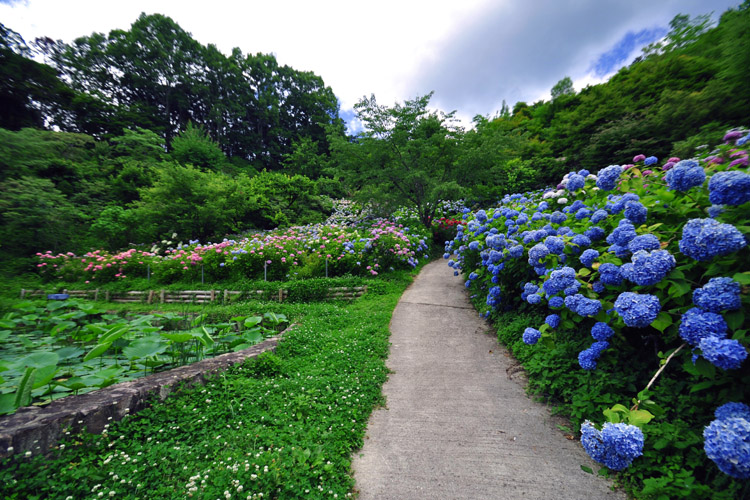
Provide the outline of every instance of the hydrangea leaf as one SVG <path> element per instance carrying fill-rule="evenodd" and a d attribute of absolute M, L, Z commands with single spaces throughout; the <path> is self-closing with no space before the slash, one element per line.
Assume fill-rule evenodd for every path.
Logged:
<path fill-rule="evenodd" d="M 668 293 L 672 297 L 679 297 L 685 295 L 691 291 L 691 285 L 684 280 L 676 280 L 671 283 Z"/>
<path fill-rule="evenodd" d="M 628 423 L 635 426 L 640 427 L 646 424 L 655 417 L 654 415 L 646 410 L 640 409 L 638 410 L 630 411 L 628 415 Z"/>
<path fill-rule="evenodd" d="M 742 285 L 750 285 L 750 272 L 741 272 L 743 273 L 738 273 L 734 274 L 733 279 L 735 281 L 741 284 Z"/>
<path fill-rule="evenodd" d="M 662 332 L 674 322 L 668 312 L 661 311 L 654 322 L 650 325 L 661 332 Z"/>
<path fill-rule="evenodd" d="M 726 320 L 727 324 L 731 330 L 737 330 L 741 328 L 744 322 L 745 316 L 743 310 L 737 310 L 729 312 L 724 315 L 724 319 Z"/>

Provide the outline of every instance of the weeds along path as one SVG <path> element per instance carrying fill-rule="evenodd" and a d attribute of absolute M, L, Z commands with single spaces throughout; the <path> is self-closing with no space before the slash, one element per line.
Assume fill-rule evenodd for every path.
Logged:
<path fill-rule="evenodd" d="M 599 469 L 575 440 L 566 439 L 546 407 L 531 400 L 519 383 L 510 379 L 508 373 L 514 365 L 513 359 L 488 331 L 489 326 L 471 306 L 461 279 L 452 276 L 452 271 L 442 260 L 427 264 L 400 300 L 391 320 L 391 345 L 388 366 L 392 372 L 383 388 L 387 406 L 372 412 L 364 445 L 353 457 L 356 484 L 361 500 L 412 499 L 625 499 L 625 494 L 612 491 L 611 481 L 582 471 L 581 465 Z"/>

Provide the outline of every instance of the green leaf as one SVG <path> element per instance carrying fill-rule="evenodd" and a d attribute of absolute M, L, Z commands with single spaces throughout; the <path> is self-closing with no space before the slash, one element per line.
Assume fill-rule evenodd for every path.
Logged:
<path fill-rule="evenodd" d="M 99 344 L 94 347 L 84 358 L 84 362 L 95 358 L 102 355 L 111 345 L 111 343 L 106 343 L 104 344 Z"/>
<path fill-rule="evenodd" d="M 582 465 L 580 465 L 581 470 L 587 473 L 591 474 L 595 473 L 593 471 L 590 467 Z"/>
<path fill-rule="evenodd" d="M 129 325 L 125 324 L 118 324 L 112 326 L 98 341 L 99 344 L 110 343 L 110 344 L 122 336 L 130 330 Z"/>
<path fill-rule="evenodd" d="M 263 317 L 259 316 L 253 316 L 244 320 L 244 327 L 246 328 L 250 328 L 257 325 L 261 323 L 263 319 Z"/>
<path fill-rule="evenodd" d="M 741 328 L 744 322 L 744 312 L 740 309 L 741 310 L 732 311 L 725 314 L 724 317 L 729 327 L 733 330 L 737 330 Z"/>
<path fill-rule="evenodd" d="M 654 328 L 662 332 L 673 323 L 672 319 L 669 313 L 663 311 L 658 314 L 657 318 L 651 323 Z"/>
<path fill-rule="evenodd" d="M 635 426 L 640 427 L 646 424 L 654 418 L 654 415 L 649 412 L 645 410 L 640 409 L 638 410 L 630 411 L 628 415 L 628 423 Z"/>
<path fill-rule="evenodd" d="M 148 339 L 138 339 L 133 342 L 127 347 L 123 348 L 123 354 L 129 359 L 141 359 L 161 353 L 166 349 L 166 345 L 156 340 Z"/>
<path fill-rule="evenodd" d="M 676 280 L 671 283 L 668 292 L 670 296 L 675 298 L 680 297 L 690 292 L 692 289 L 691 285 L 685 280 Z"/>
<path fill-rule="evenodd" d="M 16 324 L 16 322 L 8 319 L 0 319 L 0 328 L 6 328 L 11 329 L 15 328 Z"/>
<path fill-rule="evenodd" d="M 76 358 L 85 352 L 84 350 L 77 347 L 68 346 L 57 350 L 55 352 L 59 357 L 59 359 L 63 361 Z"/>
<path fill-rule="evenodd" d="M 582 268 L 578 271 L 578 275 L 582 277 L 590 276 L 591 272 L 589 269 L 585 268 Z"/>
<path fill-rule="evenodd" d="M 53 379 L 55 375 L 58 371 L 58 367 L 55 365 L 51 365 L 36 369 L 38 370 L 35 375 L 35 381 L 32 388 L 35 389 L 46 385 Z"/>
<path fill-rule="evenodd" d="M 163 332 L 159 335 L 175 343 L 183 343 L 193 339 L 194 335 L 189 332 L 179 332 L 171 333 L 167 332 Z"/>
<path fill-rule="evenodd" d="M 17 408 L 29 405 L 31 401 L 31 393 L 35 378 L 36 368 L 28 367 L 25 372 L 19 384 L 14 400 L 14 406 Z"/>
<path fill-rule="evenodd" d="M 6 394 L 0 394 L 0 415 L 12 413 L 16 410 L 17 406 L 15 404 L 15 394 L 11 393 Z"/>
<path fill-rule="evenodd" d="M 660 438 L 654 442 L 653 447 L 656 450 L 660 450 L 665 448 L 669 445 L 671 441 L 668 439 L 664 438 Z"/>
<path fill-rule="evenodd" d="M 27 356 L 21 360 L 20 364 L 23 366 L 38 368 L 57 364 L 59 360 L 59 356 L 53 352 L 37 352 Z"/>
<path fill-rule="evenodd" d="M 743 272 L 739 273 L 735 273 L 732 278 L 735 281 L 741 284 L 742 285 L 750 285 L 750 272 Z"/>
<path fill-rule="evenodd" d="M 716 381 L 712 380 L 706 380 L 708 381 L 703 381 L 692 385 L 690 389 L 690 394 L 697 392 L 719 385 Z"/>

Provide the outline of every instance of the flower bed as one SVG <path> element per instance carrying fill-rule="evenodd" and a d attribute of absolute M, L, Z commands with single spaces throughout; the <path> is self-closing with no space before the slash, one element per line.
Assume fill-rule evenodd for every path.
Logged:
<path fill-rule="evenodd" d="M 656 157 L 636 156 L 632 164 L 602 168 L 595 176 L 586 170 L 568 173 L 556 189 L 507 196 L 494 208 L 465 213 L 466 229 L 460 226 L 457 238 L 446 243 L 445 257 L 457 275 L 463 272 L 484 316 L 512 308 L 543 312 L 544 323 L 527 325 L 518 335 L 528 344 L 560 353 L 570 351 L 568 345 L 582 345 L 576 356 L 582 382 L 593 378 L 599 364 L 626 374 L 630 365 L 639 387 L 631 387 L 632 405 L 617 404 L 602 409 L 607 422 L 601 430 L 589 421 L 582 426 L 582 444 L 592 457 L 612 470 L 624 470 L 645 451 L 654 470 L 644 491 L 652 494 L 667 483 L 656 476 L 671 474 L 669 495 L 689 492 L 697 498 L 714 484 L 722 484 L 731 496 L 743 488 L 738 481 L 750 479 L 750 410 L 741 400 L 748 401 L 747 337 L 744 310 L 750 302 L 750 253 L 747 246 L 750 176 L 747 171 L 747 132 L 729 131 L 723 145 L 697 159 L 672 158 L 660 165 Z M 650 428 L 657 437 L 669 421 L 706 427 L 703 459 L 690 455 L 689 463 L 680 465 L 693 479 L 675 479 L 673 470 L 662 470 L 664 448 L 679 448 L 679 437 L 649 442 Z M 655 401 L 657 380 L 665 368 L 676 371 L 684 392 L 680 397 L 697 399 L 699 407 L 684 415 Z M 576 388 L 557 389 L 558 393 L 569 399 Z M 716 478 L 719 469 L 734 479 Z M 595 413 L 581 417 L 600 421 Z M 719 467 L 714 470 L 706 455 Z"/>
<path fill-rule="evenodd" d="M 341 275 L 372 276 L 391 269 L 415 268 L 419 259 L 428 256 L 428 238 L 417 230 L 382 219 L 350 225 L 310 225 L 261 233 L 242 239 L 203 244 L 195 241 L 162 251 L 155 247 L 148 251 L 132 249 L 113 254 L 102 250 L 95 250 L 79 256 L 70 252 L 57 254 L 49 252 L 36 254 L 40 261 L 37 267 L 45 278 L 70 282 L 103 283 L 130 278 L 148 276 L 160 283 L 184 281 L 239 279 L 257 279 L 280 280 Z"/>

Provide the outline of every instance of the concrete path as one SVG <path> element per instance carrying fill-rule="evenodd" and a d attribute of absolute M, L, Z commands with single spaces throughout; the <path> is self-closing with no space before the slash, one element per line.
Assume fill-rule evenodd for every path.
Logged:
<path fill-rule="evenodd" d="M 580 465 L 586 465 L 597 471 L 600 467 L 585 454 L 577 440 L 567 440 L 546 407 L 527 398 L 521 383 L 510 379 L 506 371 L 513 366 L 513 359 L 488 331 L 488 325 L 471 306 L 461 279 L 453 277 L 451 269 L 441 260 L 427 265 L 402 297 L 393 314 L 391 325 L 391 349 L 387 365 L 393 372 L 383 387 L 387 407 L 374 411 L 370 419 L 364 446 L 352 459 L 360 500 L 471 499 L 545 499 L 626 499 L 625 494 L 611 491 L 611 483 L 605 479 L 582 471 Z"/>

